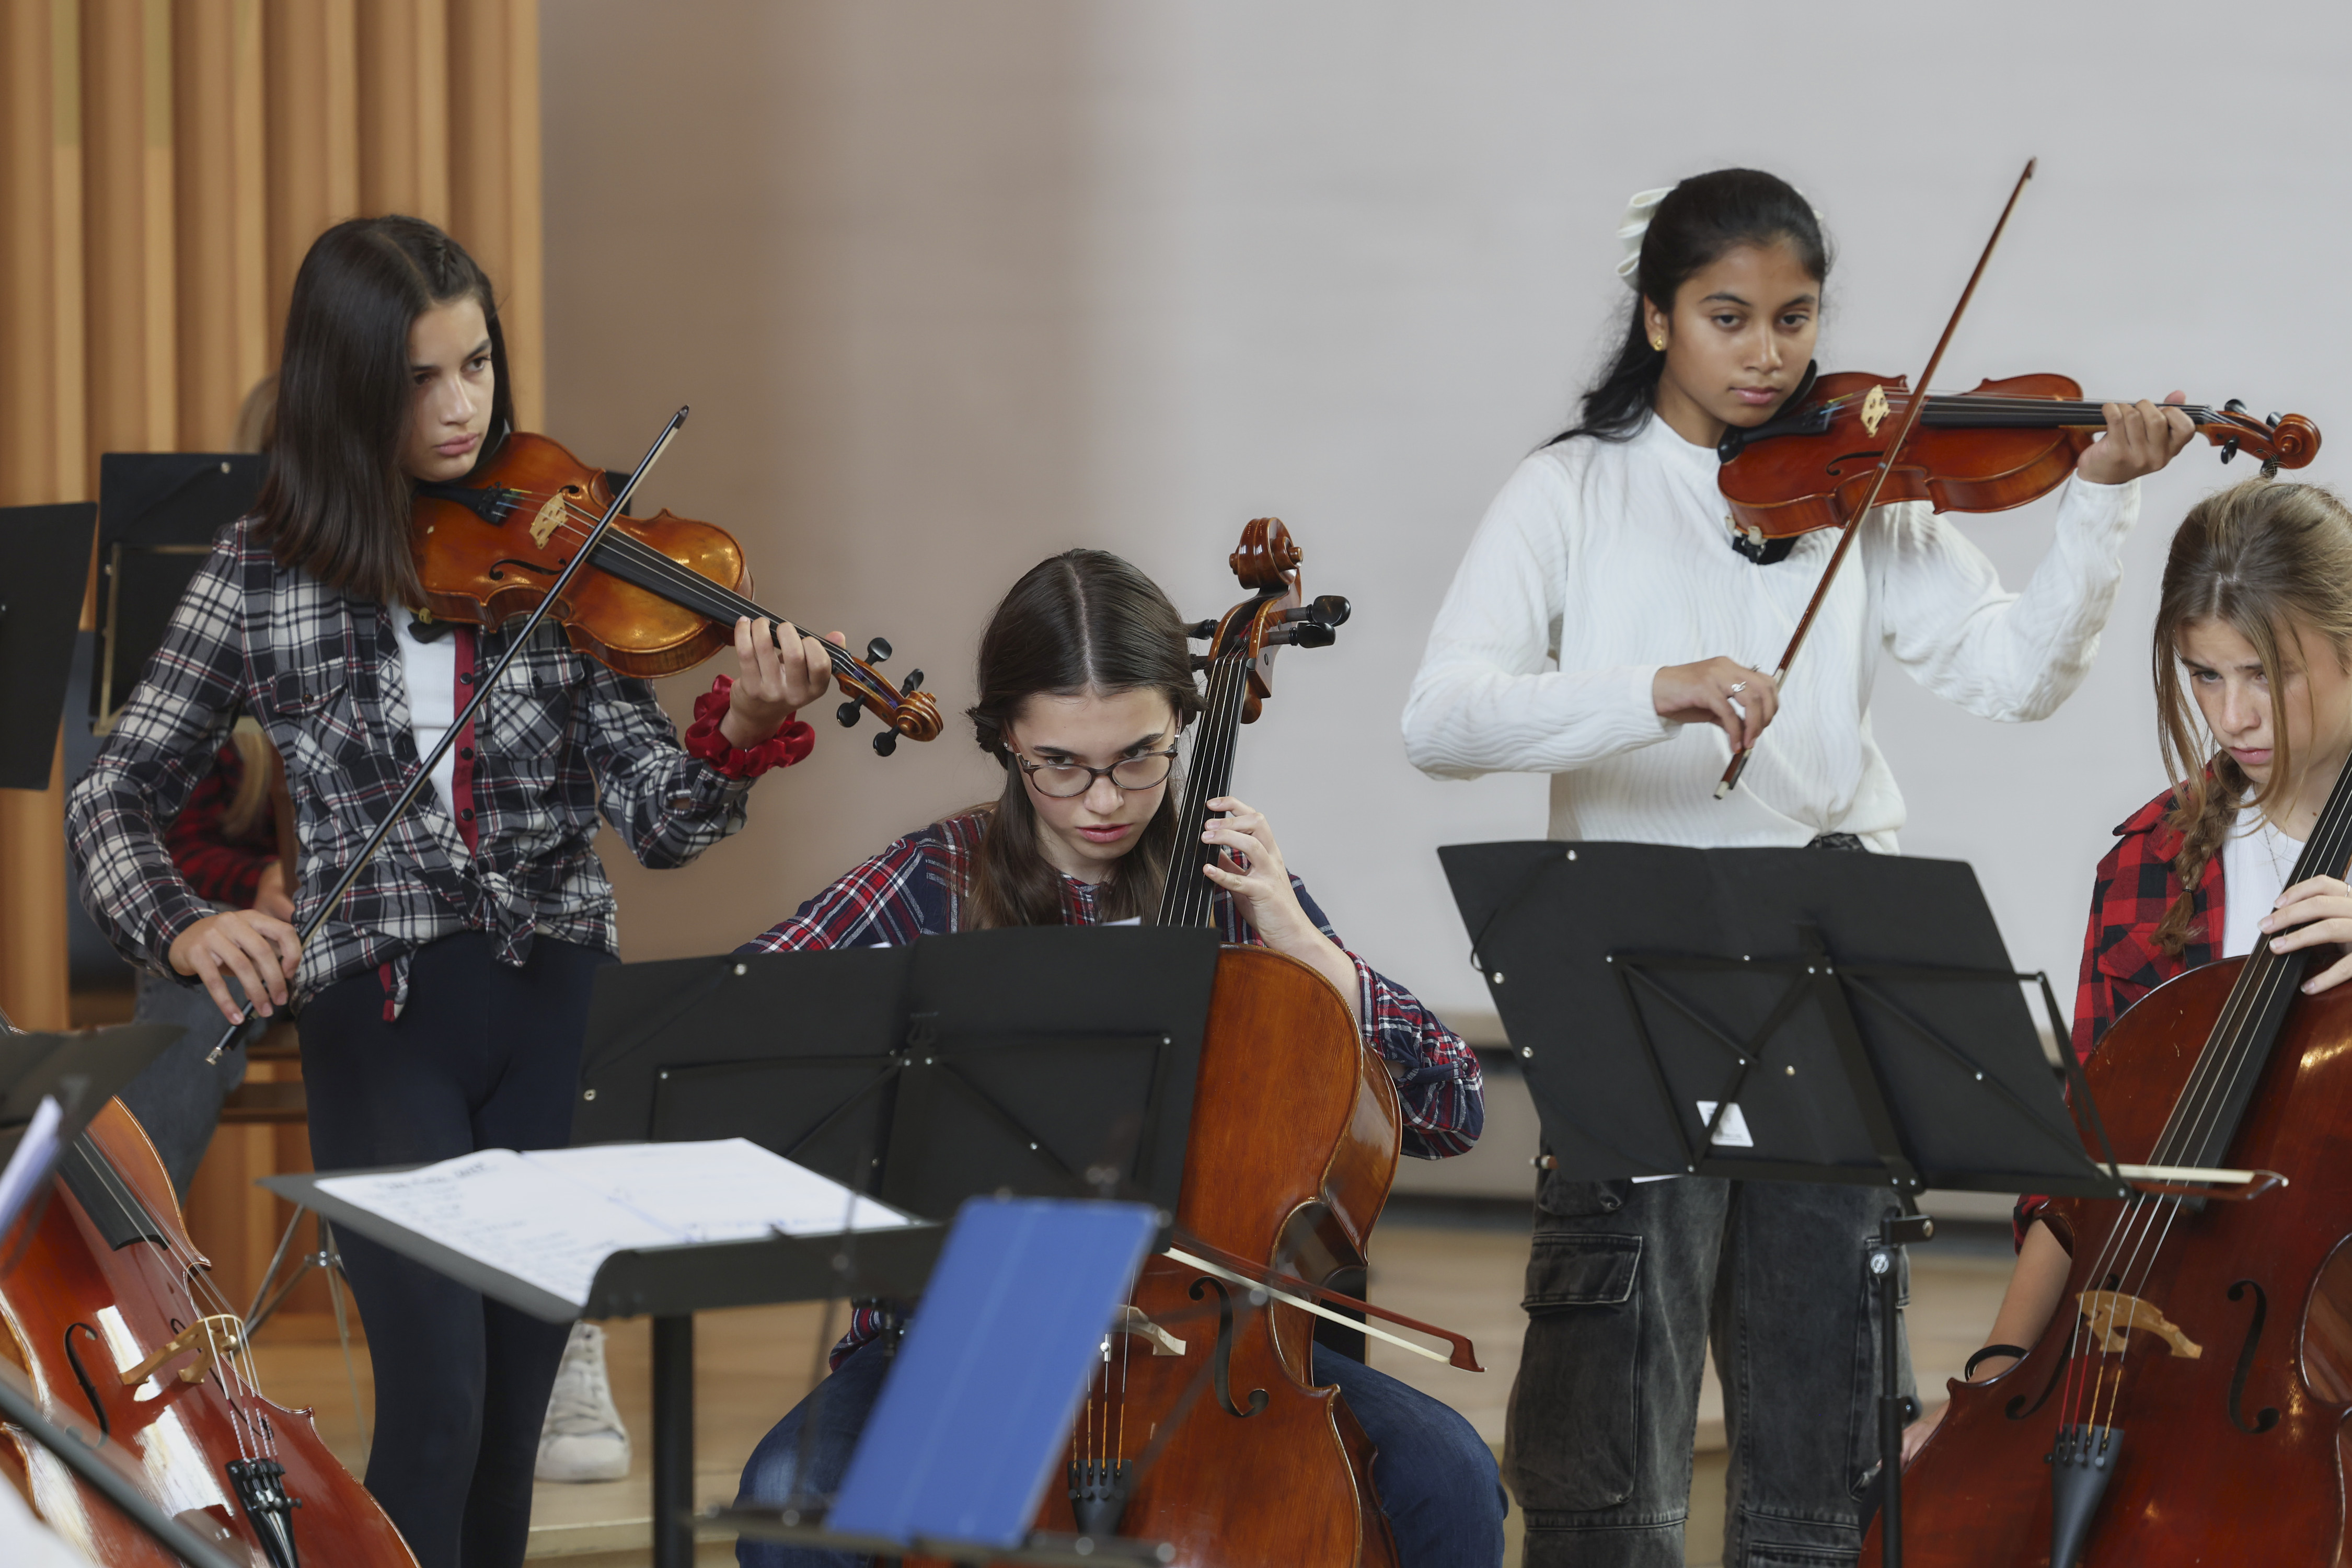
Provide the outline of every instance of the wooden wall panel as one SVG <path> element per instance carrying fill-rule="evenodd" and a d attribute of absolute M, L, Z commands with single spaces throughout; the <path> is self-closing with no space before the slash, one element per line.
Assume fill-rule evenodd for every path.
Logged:
<path fill-rule="evenodd" d="M 205 450 L 228 446 L 241 401 L 274 364 L 294 271 L 319 231 L 351 216 L 404 210 L 445 225 L 483 261 L 501 291 L 524 422 L 536 426 L 542 405 L 538 0 L 0 0 L 0 506 L 89 499 L 100 453 L 110 450 Z M 62 779 L 44 792 L 0 791 L 0 1005 L 23 1022 L 63 1026 L 67 1016 Z"/>

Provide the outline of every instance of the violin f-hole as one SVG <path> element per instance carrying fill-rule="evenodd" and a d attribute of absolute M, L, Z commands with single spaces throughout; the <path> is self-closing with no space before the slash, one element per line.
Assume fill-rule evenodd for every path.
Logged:
<path fill-rule="evenodd" d="M 87 1323 L 78 1321 L 68 1325 L 64 1333 L 64 1350 L 70 1368 L 92 1410 L 102 1441 L 110 1436 L 110 1419 L 99 1395 L 96 1385 L 82 1363 L 74 1339 L 77 1331 L 95 1342 L 100 1342 L 100 1336 Z"/>
<path fill-rule="evenodd" d="M 1204 1300 L 1204 1290 L 1214 1290 L 1218 1300 L 1218 1329 L 1212 1363 L 1214 1391 L 1219 1403 L 1228 1415 L 1244 1419 L 1264 1412 L 1271 1399 L 1264 1387 L 1251 1391 L 1246 1410 L 1236 1404 L 1231 1394 L 1230 1364 L 1234 1318 L 1230 1295 L 1223 1283 L 1212 1277 L 1204 1276 L 1195 1280 L 1189 1292 L 1194 1301 Z"/>
<path fill-rule="evenodd" d="M 2242 1399 L 2267 1314 L 2266 1294 L 2257 1281 L 2243 1278 L 2230 1286 L 2227 1295 L 2231 1301 L 2242 1300 L 2248 1290 L 2253 1292 L 2253 1310 L 2231 1384 L 2228 1405 L 2230 1417 L 2234 1426 L 2249 1435 L 2259 1435 L 2273 1428 L 2282 1415 L 2276 1407 L 2266 1406 L 2257 1413 L 2253 1423 L 2250 1425 L 2242 1415 Z"/>

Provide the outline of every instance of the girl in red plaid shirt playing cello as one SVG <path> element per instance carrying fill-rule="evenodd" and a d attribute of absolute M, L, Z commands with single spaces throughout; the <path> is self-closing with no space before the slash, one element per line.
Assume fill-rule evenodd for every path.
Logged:
<path fill-rule="evenodd" d="M 2339 874 L 2284 885 L 2352 750 L 2352 508 L 2323 487 L 2254 479 L 2201 500 L 2186 517 L 2170 545 L 2152 638 L 2161 748 L 2174 784 L 2124 821 L 2097 870 L 2073 1026 L 2073 1048 L 2087 1060 L 2123 1011 L 2168 980 L 2207 963 L 2244 955 L 2264 942 L 2279 952 L 2352 943 L 2352 889 Z M 1986 1344 L 1969 1362 L 1967 1378 L 1987 1380 L 2011 1367 L 2042 1335 L 2065 1289 L 2071 1258 L 2064 1241 L 2039 1218 L 2047 1200 L 2028 1196 L 2018 1205 L 2019 1260 Z M 2352 977 L 2352 954 L 2316 963 L 2302 991 L 2324 992 Z M 1932 1434 L 1948 1406 L 1938 1405 L 1906 1433 L 1906 1459 Z"/>

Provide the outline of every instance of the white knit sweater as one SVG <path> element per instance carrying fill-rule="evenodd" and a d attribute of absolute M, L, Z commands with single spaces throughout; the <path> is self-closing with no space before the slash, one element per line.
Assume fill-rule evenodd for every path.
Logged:
<path fill-rule="evenodd" d="M 1655 419 L 1622 445 L 1578 437 L 1524 459 L 1481 521 L 1438 616 L 1402 718 L 1408 754 L 1416 766 L 1441 777 L 1516 770 L 1552 773 L 1550 837 L 1710 846 L 1801 846 L 1823 831 L 1853 832 L 1878 851 L 1894 852 L 1906 813 L 1899 790 L 1870 732 L 1867 709 L 1881 645 L 1927 689 L 1983 718 L 2036 720 L 2054 711 L 2087 673 L 2121 574 L 2121 544 L 2137 515 L 2137 488 L 2068 480 L 2058 510 L 2053 544 L 2021 595 L 2005 592 L 1985 555 L 1922 502 L 1879 508 L 1869 517 L 1791 671 L 1780 707 L 1731 799 L 1715 801 L 1712 789 L 1730 756 L 1727 736 L 1712 723 L 1672 724 L 1655 715 L 1651 685 L 1658 668 L 1723 655 L 1768 671 L 1781 653 L 1836 542 L 1828 530 L 1801 537 L 1785 561 L 1759 568 L 1729 548 L 1716 456 Z"/>

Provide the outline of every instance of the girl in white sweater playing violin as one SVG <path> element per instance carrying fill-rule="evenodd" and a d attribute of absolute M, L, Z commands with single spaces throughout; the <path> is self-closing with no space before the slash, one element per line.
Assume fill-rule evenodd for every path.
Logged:
<path fill-rule="evenodd" d="M 1895 851 L 1904 803 L 1866 721 L 1881 647 L 1932 691 L 1984 718 L 2032 721 L 2053 712 L 2087 672 L 2121 573 L 2120 544 L 2137 516 L 2137 478 L 2160 469 L 2193 434 L 2187 416 L 2150 402 L 2105 407 L 2106 426 L 2061 494 L 2053 545 L 2021 593 L 2006 592 L 1983 554 L 1923 503 L 1872 510 L 1783 690 L 1765 673 L 1813 592 L 1836 539 L 1822 531 L 1759 548 L 1727 527 L 1716 447 L 1727 428 L 1761 426 L 1804 381 L 1812 361 L 1831 257 L 1816 214 L 1792 186 L 1761 172 L 1723 169 L 1637 198 L 1624 232 L 1639 247 L 1620 271 L 1634 289 L 1622 349 L 1584 397 L 1579 423 L 1522 461 L 1480 523 L 1436 621 L 1403 717 L 1409 755 L 1439 777 L 1515 770 L 1551 773 L 1551 837 Z M 1873 1189 L 1712 1180 L 1575 1182 L 1544 1180 L 1527 1292 L 1531 1320 L 1509 1413 L 1505 1472 L 1527 1513 L 1528 1567 L 1680 1564 L 1702 1365 L 1711 1338 L 1720 1360 L 1730 1453 L 1725 1564 L 1853 1560 L 1873 1465 L 1875 1334 L 1860 1284 L 1858 1244 L 1885 1200 Z M 1758 744 L 1739 788 L 1719 802 L 1713 790 L 1735 747 Z"/>

